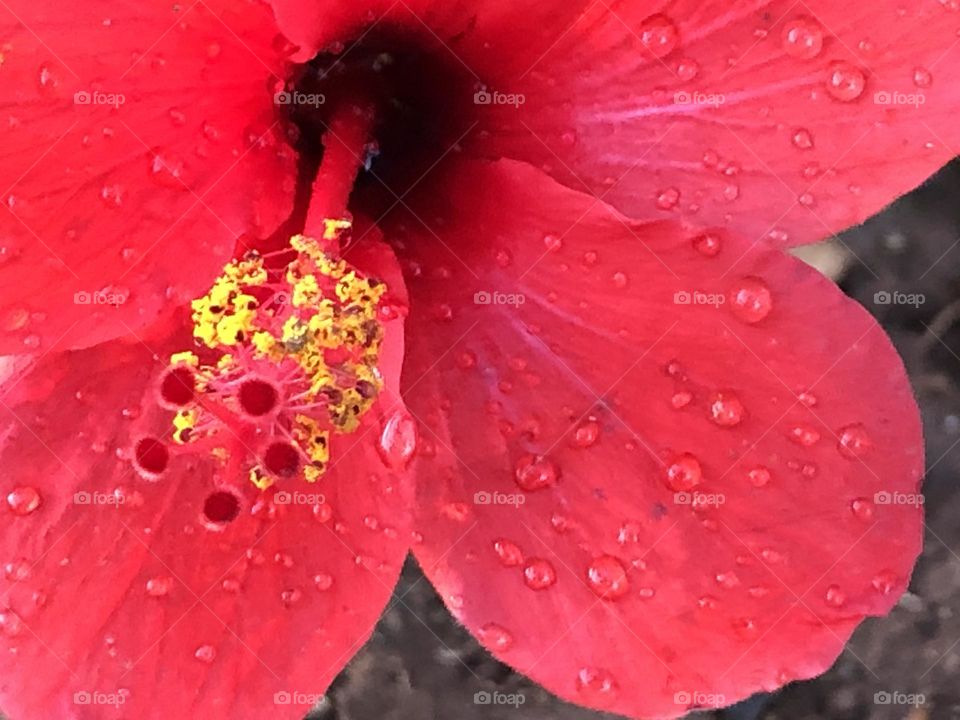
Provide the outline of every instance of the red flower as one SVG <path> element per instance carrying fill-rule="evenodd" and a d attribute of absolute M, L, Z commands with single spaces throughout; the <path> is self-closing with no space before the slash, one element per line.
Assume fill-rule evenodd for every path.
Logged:
<path fill-rule="evenodd" d="M 901 363 L 877 323 L 830 282 L 781 251 L 859 222 L 952 158 L 959 91 L 943 69 L 956 58 L 957 17 L 952 4 L 735 2 L 627 3 L 369 2 L 206 0 L 192 4 L 0 2 L 0 76 L 4 90 L 0 320 L 3 325 L 0 448 L 7 511 L 2 533 L 0 704 L 13 718 L 106 716 L 119 703 L 121 717 L 300 717 L 372 631 L 410 547 L 451 611 L 495 655 L 569 701 L 632 716 L 676 716 L 697 705 L 721 705 L 825 670 L 864 616 L 885 614 L 905 588 L 921 543 L 919 417 Z"/>

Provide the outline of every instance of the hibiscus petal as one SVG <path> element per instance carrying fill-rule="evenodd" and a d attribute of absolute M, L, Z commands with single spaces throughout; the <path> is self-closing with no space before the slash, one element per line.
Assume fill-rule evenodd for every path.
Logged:
<path fill-rule="evenodd" d="M 2 492 L 6 499 L 0 545 L 5 568 L 0 597 L 0 705 L 12 718 L 104 717 L 114 710 L 103 705 L 121 703 L 124 718 L 202 717 L 213 718 L 302 717 L 369 635 L 392 590 L 408 548 L 411 490 L 385 461 L 391 457 L 379 448 L 380 426 L 397 412 L 395 393 L 367 415 L 356 435 L 333 436 L 330 468 L 317 484 L 279 488 L 288 493 L 286 504 L 268 490 L 264 499 L 243 479 L 226 478 L 240 496 L 239 515 L 219 532 L 209 529 L 203 513 L 226 516 L 233 511 L 214 475 L 211 458 L 174 455 L 168 470 L 154 483 L 139 478 L 125 458 L 139 437 L 163 432 L 154 420 L 156 383 L 165 355 L 189 345 L 180 314 L 136 337 L 42 359 L 31 369 L 9 367 L 0 400 L 0 460 L 4 468 Z M 400 320 L 388 324 L 387 346 L 400 341 Z M 399 367 L 385 373 L 388 387 L 397 388 Z"/>
<path fill-rule="evenodd" d="M 799 244 L 820 240 L 866 219 L 897 197 L 918 185 L 960 152 L 960 135 L 953 115 L 960 102 L 960 86 L 948 71 L 960 58 L 957 32 L 960 22 L 955 3 L 853 2 L 770 0 L 684 0 L 680 2 L 599 2 L 571 24 L 560 40 L 519 75 L 508 71 L 487 80 L 504 98 L 482 107 L 486 135 L 475 135 L 477 151 L 531 161 L 576 190 L 587 189 L 634 218 L 654 219 L 680 213 L 707 225 L 725 226 L 752 241 Z M 518 93 L 525 102 L 516 107 L 505 95 Z"/>
<path fill-rule="evenodd" d="M 631 222 L 594 198 L 568 190 L 526 165 L 504 161 L 489 165 L 462 161 L 436 184 L 444 193 L 410 201 L 419 217 L 397 217 L 388 230 L 407 264 L 411 305 L 402 394 L 422 428 L 418 473 L 418 559 L 453 613 L 498 657 L 567 700 L 635 717 L 679 716 L 695 705 L 720 705 L 826 670 L 864 616 L 885 614 L 904 590 L 921 545 L 920 477 L 923 457 L 919 417 L 901 362 L 878 324 L 823 276 L 786 254 L 717 232 L 698 235 L 671 222 Z"/>
<path fill-rule="evenodd" d="M 13 0 L 0 6 L 0 70 L 4 79 L 4 122 L 0 125 L 2 209 L 0 222 L 0 352 L 17 353 L 87 346 L 146 326 L 164 309 L 180 304 L 207 286 L 233 251 L 239 236 L 270 234 L 290 210 L 296 159 L 283 140 L 269 81 L 283 69 L 269 9 L 252 0 L 232 4 L 223 0 L 181 5 L 163 0 L 63 4 L 52 0 Z"/>

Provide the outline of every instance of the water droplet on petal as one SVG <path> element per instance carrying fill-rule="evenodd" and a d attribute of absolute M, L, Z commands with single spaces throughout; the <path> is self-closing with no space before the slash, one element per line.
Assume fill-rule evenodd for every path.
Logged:
<path fill-rule="evenodd" d="M 717 584 L 726 589 L 731 589 L 740 585 L 740 578 L 732 571 L 727 572 L 720 572 L 715 575 L 715 580 Z"/>
<path fill-rule="evenodd" d="M 547 250 L 551 252 L 558 252 L 562 247 L 562 240 L 558 235 L 549 234 L 544 236 L 543 241 Z"/>
<path fill-rule="evenodd" d="M 744 277 L 732 289 L 730 293 L 730 304 L 731 312 L 740 320 L 749 324 L 760 322 L 770 314 L 773 304 L 771 293 L 765 282 L 759 278 L 753 277 Z"/>
<path fill-rule="evenodd" d="M 800 59 L 811 59 L 820 54 L 823 46 L 823 31 L 819 23 L 808 17 L 798 17 L 786 23 L 781 36 L 783 49 L 788 55 Z"/>
<path fill-rule="evenodd" d="M 330 575 L 326 573 L 318 573 L 313 576 L 313 581 L 316 588 L 321 591 L 328 591 L 333 586 L 334 578 Z"/>
<path fill-rule="evenodd" d="M 789 431 L 788 436 L 795 443 L 804 447 L 810 447 L 816 444 L 820 438 L 820 433 L 815 429 L 809 426 L 803 425 L 793 426 Z"/>
<path fill-rule="evenodd" d="M 382 459 L 387 466 L 396 469 L 405 468 L 415 453 L 417 446 L 417 432 L 416 423 L 412 416 L 404 410 L 398 410 L 385 422 L 380 438 L 378 449 Z"/>
<path fill-rule="evenodd" d="M 768 468 L 762 466 L 758 466 L 751 469 L 748 473 L 748 478 L 752 485 L 759 488 L 767 485 L 771 478 L 771 474 Z"/>
<path fill-rule="evenodd" d="M 850 506 L 853 513 L 858 519 L 865 521 L 872 521 L 874 514 L 874 505 L 873 501 L 866 498 L 857 498 L 852 501 Z"/>
<path fill-rule="evenodd" d="M 662 14 L 657 14 L 647 17 L 639 26 L 639 37 L 645 49 L 655 58 L 662 58 L 672 52 L 679 42 L 679 33 L 673 21 L 668 17 Z"/>
<path fill-rule="evenodd" d="M 18 614 L 10 609 L 0 611 L 0 632 L 10 637 L 15 637 L 21 634 L 24 628 L 24 623 Z"/>
<path fill-rule="evenodd" d="M 600 430 L 598 423 L 589 419 L 580 423 L 577 427 L 574 433 L 574 441 L 577 446 L 582 447 L 588 447 L 593 445 L 597 441 Z"/>
<path fill-rule="evenodd" d="M 629 590 L 629 581 L 626 574 L 626 569 L 619 559 L 610 555 L 602 555 L 592 560 L 587 569 L 587 578 L 588 584 L 593 592 L 603 599 L 613 600 L 623 597 Z"/>
<path fill-rule="evenodd" d="M 288 589 L 281 592 L 281 602 L 286 607 L 292 607 L 298 603 L 302 597 L 302 591 L 296 588 Z"/>
<path fill-rule="evenodd" d="M 678 63 L 676 69 L 676 73 L 680 80 L 687 81 L 694 79 L 698 74 L 700 67 L 696 61 L 690 58 L 682 58 Z"/>
<path fill-rule="evenodd" d="M 828 587 L 825 593 L 824 599 L 827 604 L 834 607 L 841 607 L 846 601 L 846 596 L 839 586 L 834 584 Z"/>
<path fill-rule="evenodd" d="M 666 479 L 668 487 L 676 492 L 689 491 L 700 483 L 702 476 L 702 470 L 698 459 L 690 453 L 685 453 L 676 457 L 666 469 Z"/>
<path fill-rule="evenodd" d="M 713 233 L 704 233 L 694 238 L 692 242 L 694 249 L 701 254 L 707 257 L 714 257 L 719 254 L 722 248 L 722 242 L 719 236 Z"/>
<path fill-rule="evenodd" d="M 585 698 L 584 702 L 588 704 L 604 705 L 612 701 L 618 691 L 618 686 L 614 677 L 609 671 L 591 667 L 584 667 L 579 670 L 575 682 L 577 692 Z"/>
<path fill-rule="evenodd" d="M 31 573 L 31 565 L 23 558 L 18 558 L 4 565 L 4 574 L 7 579 L 15 582 L 19 582 L 28 578 Z"/>
<path fill-rule="evenodd" d="M 896 574 L 889 570 L 883 570 L 873 577 L 871 582 L 872 586 L 879 592 L 885 595 L 891 593 L 896 586 L 897 582 L 897 578 Z"/>
<path fill-rule="evenodd" d="M 849 458 L 854 458 L 861 457 L 872 449 L 873 445 L 872 441 L 862 424 L 857 423 L 846 426 L 839 431 L 838 449 L 841 454 Z"/>
<path fill-rule="evenodd" d="M 681 409 L 689 405 L 692 400 L 692 393 L 685 391 L 680 391 L 673 394 L 671 398 L 671 404 L 674 409 Z"/>
<path fill-rule="evenodd" d="M 745 410 L 739 398 L 733 393 L 729 391 L 715 393 L 711 399 L 709 407 L 709 417 L 715 424 L 724 427 L 732 427 L 737 425 L 742 421 L 745 414 Z"/>
<path fill-rule="evenodd" d="M 866 78 L 862 70 L 847 62 L 840 61 L 832 64 L 828 71 L 826 85 L 828 93 L 836 99 L 845 102 L 850 102 L 855 100 L 863 94 L 866 83 Z"/>
<path fill-rule="evenodd" d="M 513 644 L 513 635 L 501 626 L 495 623 L 487 623 L 479 628 L 478 637 L 484 645 L 495 651 L 507 651 Z"/>
<path fill-rule="evenodd" d="M 16 488 L 9 493 L 6 498 L 8 506 L 15 515 L 24 516 L 31 514 L 39 508 L 42 502 L 42 499 L 39 493 L 35 488 L 27 486 L 22 486 Z"/>
<path fill-rule="evenodd" d="M 556 582 L 556 572 L 553 566 L 548 560 L 541 558 L 531 558 L 526 562 L 523 571 L 525 585 L 534 590 L 543 590 L 553 586 Z"/>
<path fill-rule="evenodd" d="M 657 207 L 663 210 L 670 210 L 677 206 L 680 199 L 680 192 L 676 187 L 671 187 L 661 191 L 657 194 L 656 203 Z"/>
<path fill-rule="evenodd" d="M 628 278 L 626 274 L 622 272 L 617 272 L 613 274 L 612 279 L 614 286 L 621 289 L 625 287 L 628 283 Z"/>
<path fill-rule="evenodd" d="M 210 645 L 204 645 L 197 648 L 194 654 L 194 657 L 201 662 L 208 664 L 212 663 L 215 659 L 217 654 L 216 649 Z"/>
<path fill-rule="evenodd" d="M 540 456 L 526 455 L 519 460 L 515 467 L 515 479 L 517 484 L 521 489 L 532 492 L 555 485 L 559 475 L 558 468 L 550 461 Z"/>
<path fill-rule="evenodd" d="M 920 88 L 928 88 L 932 85 L 933 77 L 931 72 L 925 68 L 921 67 L 914 68 L 913 77 L 913 81 L 916 86 Z"/>
<path fill-rule="evenodd" d="M 524 560 L 523 554 L 520 548 L 514 543 L 505 539 L 497 539 L 493 545 L 494 549 L 502 565 L 506 567 L 512 567 L 520 565 Z"/>
<path fill-rule="evenodd" d="M 167 595 L 172 589 L 174 585 L 174 581 L 172 577 L 166 576 L 159 576 L 148 580 L 146 584 L 146 593 L 152 597 L 162 597 Z"/>

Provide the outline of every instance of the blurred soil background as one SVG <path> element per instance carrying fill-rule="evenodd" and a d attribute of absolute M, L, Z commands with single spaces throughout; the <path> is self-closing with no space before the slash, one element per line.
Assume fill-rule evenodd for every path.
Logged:
<path fill-rule="evenodd" d="M 960 160 L 862 226 L 798 254 L 836 280 L 843 290 L 873 313 L 893 339 L 907 365 L 922 411 L 925 427 L 928 472 L 925 483 L 927 518 L 925 550 L 913 576 L 910 591 L 888 618 L 865 621 L 832 669 L 818 679 L 790 685 L 776 694 L 758 696 L 728 711 L 693 715 L 704 720 L 960 720 L 960 487 L 956 481 L 960 467 Z M 337 680 L 324 703 L 308 716 L 310 720 L 597 720 L 614 717 L 567 705 L 492 658 L 450 617 L 415 563 L 409 561 L 396 595 L 402 598 L 381 619 L 374 636 Z M 521 707 L 474 704 L 475 692 L 523 693 L 525 701 Z M 922 693 L 926 701 L 918 707 L 876 704 L 876 692 Z M 876 303 L 876 293 L 922 294 L 924 302 L 913 305 Z"/>

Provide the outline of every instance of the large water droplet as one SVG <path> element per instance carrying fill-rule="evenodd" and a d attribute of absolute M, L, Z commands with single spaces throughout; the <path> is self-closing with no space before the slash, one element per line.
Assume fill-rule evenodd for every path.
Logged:
<path fill-rule="evenodd" d="M 847 62 L 840 61 L 832 64 L 828 71 L 826 83 L 827 90 L 832 97 L 843 102 L 850 102 L 855 100 L 863 94 L 866 83 L 866 78 L 862 70 Z"/>
<path fill-rule="evenodd" d="M 578 425 L 574 433 L 574 443 L 580 447 L 588 447 L 593 445 L 597 441 L 600 431 L 599 424 L 591 419 L 587 419 Z"/>
<path fill-rule="evenodd" d="M 823 46 L 823 29 L 814 19 L 807 17 L 799 17 L 785 23 L 782 35 L 782 47 L 787 54 L 799 59 L 811 59 L 820 54 Z"/>
<path fill-rule="evenodd" d="M 865 521 L 870 521 L 873 519 L 875 506 L 872 500 L 865 498 L 856 498 L 851 502 L 850 507 L 853 514 L 859 519 Z"/>
<path fill-rule="evenodd" d="M 626 574 L 626 569 L 619 559 L 610 555 L 602 555 L 592 560 L 587 568 L 587 578 L 588 584 L 593 592 L 603 599 L 613 600 L 623 597 L 629 590 L 630 584 Z"/>
<path fill-rule="evenodd" d="M 534 590 L 543 590 L 555 585 L 557 578 L 555 568 L 548 560 L 541 558 L 531 558 L 526 562 L 523 571 L 525 585 Z"/>
<path fill-rule="evenodd" d="M 172 577 L 168 576 L 158 576 L 148 580 L 146 584 L 146 593 L 152 597 L 162 597 L 167 595 L 172 589 L 174 585 L 174 581 Z"/>
<path fill-rule="evenodd" d="M 404 410 L 398 410 L 385 422 L 378 446 L 381 457 L 386 465 L 395 469 L 405 468 L 415 453 L 417 445 L 417 432 L 416 423 L 412 416 Z"/>
<path fill-rule="evenodd" d="M 700 483 L 702 476 L 702 470 L 698 459 L 690 453 L 684 453 L 676 457 L 666 468 L 666 479 L 668 487 L 676 492 L 689 491 Z"/>
<path fill-rule="evenodd" d="M 528 491 L 534 491 L 546 488 L 555 484 L 559 476 L 558 468 L 550 461 L 540 456 L 526 455 L 518 461 L 515 467 L 515 479 L 518 486 L 522 489 Z"/>
<path fill-rule="evenodd" d="M 748 478 L 752 485 L 756 487 L 762 487 L 768 484 L 771 478 L 771 474 L 768 468 L 761 466 L 757 466 L 748 471 Z"/>
<path fill-rule="evenodd" d="M 217 653 L 215 648 L 210 645 L 202 645 L 196 649 L 194 656 L 197 660 L 206 664 L 210 664 L 215 660 Z"/>
<path fill-rule="evenodd" d="M 521 549 L 514 543 L 505 539 L 497 539 L 493 545 L 494 549 L 502 565 L 506 567 L 512 567 L 520 565 L 524 559 Z"/>
<path fill-rule="evenodd" d="M 607 670 L 591 667 L 584 667 L 579 670 L 575 681 L 577 692 L 584 698 L 587 704 L 603 705 L 609 703 L 617 694 L 618 686 L 614 676 Z"/>
<path fill-rule="evenodd" d="M 666 210 L 670 210 L 676 207 L 680 199 L 680 192 L 676 187 L 671 187 L 663 190 L 658 193 L 656 199 L 656 205 L 659 209 Z"/>
<path fill-rule="evenodd" d="M 495 651 L 507 651 L 513 644 L 513 635 L 503 627 L 495 623 L 487 623 L 479 628 L 479 638 L 484 645 Z"/>
<path fill-rule="evenodd" d="M 732 427 L 737 425 L 744 419 L 745 409 L 738 397 L 730 391 L 716 392 L 711 399 L 709 407 L 709 417 L 716 424 L 722 427 Z"/>
<path fill-rule="evenodd" d="M 656 14 L 646 18 L 639 27 L 639 36 L 644 47 L 654 58 L 663 58 L 675 49 L 679 41 L 679 33 L 673 21 L 668 17 L 662 14 Z"/>
<path fill-rule="evenodd" d="M 701 254 L 707 257 L 714 257 L 719 254 L 722 248 L 722 242 L 720 236 L 714 233 L 704 233 L 694 238 L 692 242 L 694 249 Z"/>
<path fill-rule="evenodd" d="M 838 449 L 841 454 L 850 459 L 860 457 L 867 453 L 872 449 L 873 445 L 872 441 L 863 425 L 856 423 L 841 428 L 839 432 Z"/>
<path fill-rule="evenodd" d="M 773 304 L 771 293 L 765 282 L 759 278 L 753 277 L 744 277 L 730 291 L 730 304 L 731 312 L 740 320 L 749 324 L 760 322 L 770 314 Z"/>
<path fill-rule="evenodd" d="M 39 508 L 42 502 L 42 499 L 39 493 L 35 488 L 27 486 L 22 486 L 16 488 L 9 493 L 6 498 L 8 506 L 15 515 L 24 516 L 31 514 Z"/>

